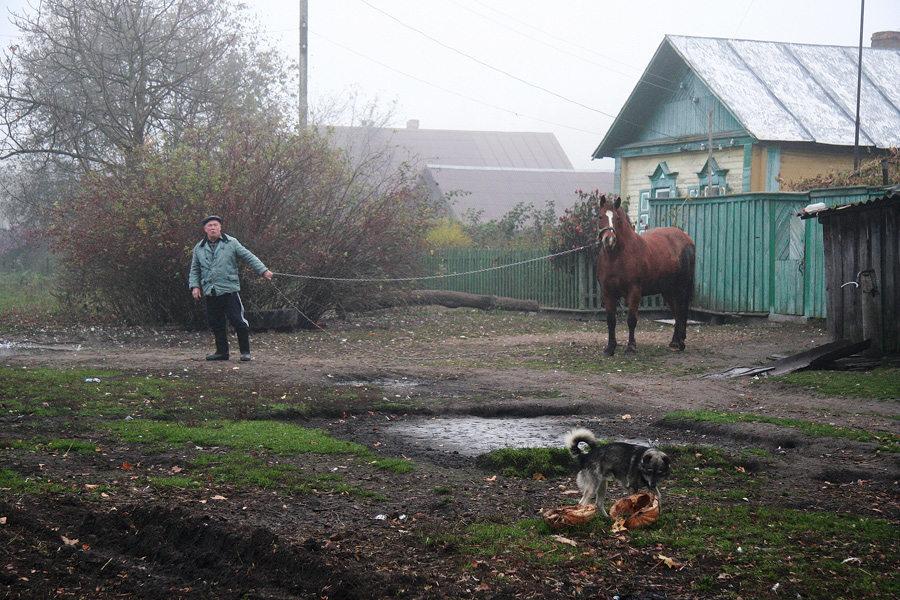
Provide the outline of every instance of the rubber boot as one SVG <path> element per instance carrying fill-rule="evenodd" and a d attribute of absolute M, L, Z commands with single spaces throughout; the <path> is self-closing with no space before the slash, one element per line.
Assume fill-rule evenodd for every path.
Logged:
<path fill-rule="evenodd" d="M 229 346 L 227 334 L 227 330 L 214 331 L 216 347 L 216 353 L 206 356 L 206 360 L 210 361 L 223 360 L 229 360 Z"/>
<path fill-rule="evenodd" d="M 240 355 L 240 361 L 248 361 L 252 360 L 250 353 L 249 336 L 249 328 L 240 328 L 236 330 L 239 345 Z"/>

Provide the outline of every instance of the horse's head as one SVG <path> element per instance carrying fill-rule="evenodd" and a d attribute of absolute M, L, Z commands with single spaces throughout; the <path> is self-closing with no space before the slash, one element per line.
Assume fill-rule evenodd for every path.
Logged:
<path fill-rule="evenodd" d="M 628 226 L 628 220 L 623 218 L 622 211 L 620 210 L 621 202 L 620 198 L 616 197 L 614 201 L 608 201 L 604 195 L 600 200 L 599 209 L 599 215 L 597 223 L 597 243 L 602 245 L 602 247 L 611 250 L 615 247 L 618 241 L 617 229 Z"/>

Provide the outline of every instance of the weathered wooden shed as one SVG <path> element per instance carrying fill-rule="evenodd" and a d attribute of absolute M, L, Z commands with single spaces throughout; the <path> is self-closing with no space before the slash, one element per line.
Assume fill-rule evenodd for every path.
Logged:
<path fill-rule="evenodd" d="M 850 339 L 863 342 L 864 288 L 860 286 L 860 273 L 873 272 L 876 285 L 874 309 L 880 324 L 882 349 L 885 354 L 900 354 L 900 192 L 867 201 L 828 208 L 805 214 L 805 218 L 817 218 L 822 225 L 826 285 L 827 327 L 832 340 Z"/>

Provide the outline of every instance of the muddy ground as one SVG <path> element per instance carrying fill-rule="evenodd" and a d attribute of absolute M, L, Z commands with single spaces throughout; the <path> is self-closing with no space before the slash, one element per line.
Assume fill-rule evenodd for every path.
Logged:
<path fill-rule="evenodd" d="M 757 321 L 726 325 L 695 324 L 689 328 L 686 352 L 666 353 L 670 327 L 642 321 L 637 359 L 604 361 L 599 356 L 606 326 L 598 322 L 565 322 L 554 314 L 497 315 L 489 326 L 469 309 L 415 309 L 329 321 L 321 331 L 253 333 L 254 362 L 212 363 L 202 359 L 211 350 L 208 332 L 8 322 L 2 363 L 9 366 L 94 367 L 216 385 L 224 382 L 247 392 L 248 418 L 253 418 L 253 398 L 301 385 L 362 387 L 376 391 L 382 402 L 347 406 L 332 398 L 310 399 L 318 408 L 311 416 L 284 415 L 285 421 L 328 430 L 336 438 L 361 443 L 378 454 L 412 461 L 416 468 L 406 475 L 378 471 L 343 457 L 305 456 L 296 459 L 308 474 L 340 473 L 358 487 L 379 493 L 379 501 L 350 494 L 281 495 L 273 491 L 236 489 L 212 482 L 200 489 L 177 490 L 123 485 L 101 499 L 83 489 L 95 480 L 129 480 L 181 470 L 192 451 L 156 454 L 98 439 L 102 454 L 2 452 L 3 464 L 17 471 L 71 482 L 72 494 L 0 496 L 0 589 L 8 598 L 606 598 L 621 597 L 693 598 L 742 597 L 739 582 L 722 581 L 719 589 L 699 596 L 691 591 L 699 576 L 716 577 L 716 565 L 695 565 L 690 569 L 662 569 L 652 555 L 632 549 L 625 538 L 584 541 L 583 551 L 626 558 L 595 572 L 563 563 L 537 569 L 503 557 L 463 564 L 455 547 L 434 541 L 475 521 L 533 518 L 546 509 L 576 502 L 574 479 L 546 481 L 496 477 L 475 465 L 479 452 L 502 447 L 560 445 L 563 433 L 575 425 L 586 425 L 603 438 L 649 442 L 670 447 L 701 443 L 736 452 L 753 447 L 786 459 L 758 465 L 765 479 L 758 501 L 767 506 L 856 513 L 900 521 L 900 464 L 895 456 L 876 455 L 871 446 L 841 438 L 812 438 L 793 430 L 764 424 L 718 425 L 664 425 L 659 418 L 674 411 L 708 409 L 797 419 L 899 435 L 898 401 L 834 398 L 765 380 L 700 378 L 698 374 L 761 364 L 771 357 L 805 351 L 828 341 L 821 325 Z M 32 422 L 27 415 L 2 415 L 3 436 L 45 433 L 66 437 L 67 424 Z M 664 504 L 689 501 L 669 494 L 662 485 Z M 453 490 L 452 502 L 435 490 Z"/>

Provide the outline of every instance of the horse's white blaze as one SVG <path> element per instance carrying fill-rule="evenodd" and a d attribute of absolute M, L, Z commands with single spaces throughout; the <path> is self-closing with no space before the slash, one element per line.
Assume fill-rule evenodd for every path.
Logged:
<path fill-rule="evenodd" d="M 606 216 L 608 220 L 609 224 L 609 227 L 613 234 L 615 234 L 614 221 L 613 222 L 614 215 L 613 211 L 606 211 Z"/>

